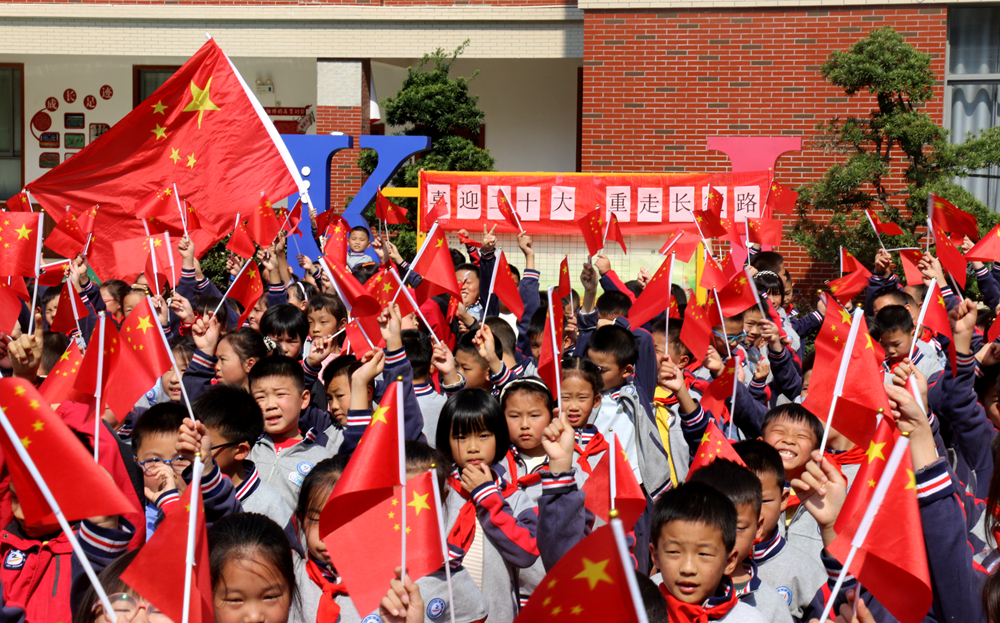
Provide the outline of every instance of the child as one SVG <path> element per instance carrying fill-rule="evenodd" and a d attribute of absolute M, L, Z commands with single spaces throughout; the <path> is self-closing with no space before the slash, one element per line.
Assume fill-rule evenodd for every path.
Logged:
<path fill-rule="evenodd" d="M 897 364 L 910 357 L 914 336 L 915 328 L 911 314 L 904 307 L 897 305 L 889 305 L 881 308 L 875 317 L 875 324 L 879 333 L 879 342 L 887 355 L 883 365 L 887 383 L 891 383 L 892 372 Z M 944 369 L 936 358 L 926 357 L 918 349 L 911 360 L 914 367 L 928 379 Z M 857 338 L 864 339 L 865 335 Z"/>
<path fill-rule="evenodd" d="M 43 378 L 48 376 L 49 372 L 54 368 L 70 344 L 70 340 L 66 335 L 49 331 L 43 332 L 43 345 L 42 356 L 38 371 L 38 375 Z"/>
<path fill-rule="evenodd" d="M 178 404 L 170 402 L 155 405 L 144 412 L 132 428 L 131 439 L 134 461 L 142 468 L 147 501 L 145 507 L 147 540 L 152 536 L 159 516 L 159 510 L 168 500 L 177 499 L 186 486 L 180 474 L 191 464 L 188 460 L 178 455 L 176 448 L 179 437 L 179 430 L 187 415 L 186 409 Z"/>
<path fill-rule="evenodd" d="M 502 350 L 502 362 L 511 372 L 514 378 L 537 376 L 537 369 L 535 363 L 529 359 L 520 358 L 516 347 L 517 339 L 515 332 L 507 322 L 498 316 L 488 316 L 483 323 L 491 330 L 494 340 L 500 343 Z"/>
<path fill-rule="evenodd" d="M 193 410 L 212 438 L 212 458 L 223 474 L 230 479 L 235 489 L 235 495 L 244 511 L 263 514 L 282 526 L 293 547 L 300 548 L 291 508 L 274 489 L 260 478 L 256 466 L 249 458 L 252 449 L 264 430 L 262 412 L 252 396 L 242 389 L 224 384 L 219 384 L 207 390 L 192 405 Z"/>
<path fill-rule="evenodd" d="M 45 289 L 41 296 L 37 307 L 36 308 L 36 313 L 42 313 L 44 317 L 46 327 L 50 325 L 54 319 L 58 309 L 59 300 L 62 288 L 61 286 L 53 286 Z"/>
<path fill-rule="evenodd" d="M 711 378 L 711 373 L 695 359 L 688 347 L 680 339 L 682 321 L 672 320 L 668 329 L 664 320 L 660 319 L 652 323 L 651 331 L 657 351 L 657 364 L 659 368 L 669 354 L 669 360 L 681 370 L 687 390 L 694 401 L 699 401 Z M 690 461 L 690 449 L 683 432 L 677 396 L 659 383 L 654 396 L 655 419 L 663 447 L 667 449 L 671 472 L 671 480 L 674 485 L 685 481 Z M 669 329 L 669 335 L 664 334 Z"/>
<path fill-rule="evenodd" d="M 479 267 L 474 264 L 468 263 L 455 266 L 456 279 L 461 288 L 461 302 L 464 306 L 466 312 L 475 321 L 479 321 L 482 315 L 483 308 L 480 299 L 480 276 Z M 471 326 L 465 328 L 472 330 Z"/>
<path fill-rule="evenodd" d="M 99 572 L 97 576 L 115 612 L 127 621 L 137 623 L 147 623 L 151 621 L 160 621 L 164 623 L 172 623 L 168 617 L 153 604 L 147 601 L 121 580 L 120 576 L 133 561 L 138 554 L 138 549 L 120 555 Z M 72 620 L 78 623 L 116 623 L 107 620 L 97 594 L 92 585 L 88 583 L 79 601 L 74 608 L 74 616 Z M 144 610 L 144 615 L 138 614 Z"/>
<path fill-rule="evenodd" d="M 310 407 L 310 394 L 306 388 L 302 367 L 290 358 L 278 356 L 264 359 L 250 370 L 249 382 L 251 394 L 262 411 L 264 433 L 250 451 L 250 458 L 257 464 L 261 479 L 276 490 L 290 507 L 296 504 L 302 480 L 316 463 L 334 454 L 326 448 L 327 438 L 325 432 L 309 429 L 304 434 L 300 429 L 300 415 Z"/>
<path fill-rule="evenodd" d="M 785 472 L 781 457 L 775 449 L 761 440 L 746 440 L 734 444 L 734 448 L 749 468 L 760 480 L 762 489 L 761 536 L 753 545 L 753 560 L 757 564 L 760 578 L 775 589 L 785 600 L 793 617 L 797 620 L 801 620 L 804 608 L 808 606 L 818 590 L 827 582 L 827 572 L 816 560 L 795 547 L 788 544 L 778 528 L 778 523 L 788 504 L 789 492 L 785 488 Z"/>
<path fill-rule="evenodd" d="M 788 319 L 784 307 L 786 296 L 784 280 L 777 273 L 767 270 L 756 272 L 753 278 L 759 293 L 770 300 L 781 321 L 781 327 L 787 335 L 787 344 L 794 352 L 799 353 L 801 346 L 800 337 Z M 817 323 L 815 329 L 821 325 Z"/>
<path fill-rule="evenodd" d="M 269 355 L 263 339 L 258 332 L 249 328 L 243 328 L 220 339 L 218 320 L 214 317 L 207 319 L 203 317 L 198 320 L 191 329 L 196 349 L 182 380 L 187 390 L 188 398 L 193 401 L 215 381 L 222 381 L 249 390 L 248 374 L 255 364 Z"/>
<path fill-rule="evenodd" d="M 280 527 L 265 516 L 252 513 L 243 513 L 225 517 L 210 527 L 207 532 L 216 623 L 240 623 L 250 620 L 278 623 L 287 623 L 298 594 L 291 551 Z"/>
<path fill-rule="evenodd" d="M 328 338 L 336 334 L 347 325 L 347 310 L 339 297 L 325 294 L 318 294 L 309 301 L 309 309 L 307 316 L 309 327 L 309 340 L 310 344 L 324 338 Z M 331 352 L 334 356 L 339 353 L 339 348 L 334 348 Z M 329 362 L 324 361 L 323 365 Z"/>
<path fill-rule="evenodd" d="M 423 435 L 429 440 L 433 440 L 440 412 L 447 398 L 436 391 L 430 380 L 432 360 L 434 352 L 430 337 L 424 332 L 413 329 L 401 331 L 401 337 L 406 356 L 413 371 L 413 387 L 423 420 Z"/>
<path fill-rule="evenodd" d="M 260 332 L 275 342 L 283 355 L 297 360 L 301 358 L 303 346 L 309 333 L 309 325 L 308 316 L 297 307 L 289 304 L 271 306 L 263 315 L 260 322 Z"/>
<path fill-rule="evenodd" d="M 824 426 L 815 416 L 799 404 L 790 403 L 773 408 L 764 415 L 761 427 L 763 441 L 778 451 L 784 468 L 786 481 L 799 478 L 810 461 L 812 453 L 817 450 L 823 435 Z M 784 521 L 779 523 L 784 530 L 785 537 L 789 542 L 819 561 L 823 545 L 814 519 L 799 503 L 798 498 L 793 490 L 784 516 Z"/>
<path fill-rule="evenodd" d="M 348 246 L 347 263 L 348 269 L 353 271 L 356 267 L 362 264 L 370 263 L 373 260 L 365 253 L 370 243 L 370 234 L 367 228 L 363 226 L 355 226 L 351 231 L 348 240 Z"/>
<path fill-rule="evenodd" d="M 103 282 L 100 286 L 100 295 L 107 313 L 112 318 L 117 322 L 121 322 L 124 318 L 124 299 L 132 287 L 123 281 L 117 279 L 113 279 Z"/>
<path fill-rule="evenodd" d="M 732 502 L 710 485 L 695 482 L 681 485 L 664 493 L 656 502 L 653 514 L 650 552 L 662 578 L 660 588 L 666 599 L 671 623 L 693 623 L 710 619 L 732 623 L 761 623 L 766 620 L 752 607 L 738 599 L 732 580 L 727 576 L 736 569 L 739 562 L 736 541 L 737 511 Z"/>
<path fill-rule="evenodd" d="M 450 398 L 441 412 L 436 436 L 437 447 L 455 467 L 448 479 L 450 489 L 447 504 L 448 544 L 462 550 L 465 555 L 463 564 L 488 600 L 490 616 L 499 621 L 512 621 L 520 607 L 516 600 L 518 570 L 531 567 L 539 557 L 534 534 L 536 514 L 530 499 L 491 469 L 502 461 L 510 444 L 508 430 L 503 413 L 495 399 L 482 389 L 464 389 Z"/>
<path fill-rule="evenodd" d="M 179 336 L 170 340 L 170 347 L 176 361 L 180 377 L 175 372 L 172 366 L 161 377 L 158 383 L 144 396 L 149 405 L 158 404 L 162 402 L 180 402 L 183 394 L 181 388 L 183 375 L 189 366 L 195 350 L 194 340 L 189 336 Z"/>
<path fill-rule="evenodd" d="M 308 305 L 310 300 L 320 293 L 313 284 L 299 280 L 294 280 L 289 286 L 287 290 L 288 303 L 298 308 L 305 313 L 308 311 Z"/>
<path fill-rule="evenodd" d="M 139 287 L 132 287 L 123 298 L 122 308 L 124 317 L 127 317 L 135 307 L 141 303 L 146 297 L 148 293 L 146 289 Z M 161 283 L 161 287 L 165 285 Z"/>
<path fill-rule="evenodd" d="M 513 376 L 502 361 L 503 351 L 500 342 L 492 338 L 492 331 L 487 327 L 482 327 L 478 332 L 474 333 L 470 331 L 460 338 L 455 353 L 455 359 L 458 370 L 465 379 L 465 387 L 470 388 L 476 388 L 498 393 L 501 386 Z"/>
<path fill-rule="evenodd" d="M 547 456 L 542 444 L 542 433 L 549 424 L 555 407 L 551 393 L 541 380 L 534 378 L 524 378 L 511 381 L 501 393 L 500 404 L 508 425 L 508 432 L 511 444 L 506 456 L 509 478 L 517 484 L 520 489 L 530 491 L 536 500 L 541 488 L 531 486 L 539 482 L 538 472 L 546 468 Z"/>
<path fill-rule="evenodd" d="M 729 573 L 739 600 L 752 606 L 770 623 L 792 623 L 790 611 L 783 598 L 769 585 L 762 581 L 752 555 L 754 542 L 760 538 L 762 529 L 762 490 L 760 481 L 749 469 L 726 459 L 718 459 L 692 474 L 688 482 L 701 482 L 712 486 L 728 497 L 737 510 L 736 538 L 735 547 L 739 564 Z"/>

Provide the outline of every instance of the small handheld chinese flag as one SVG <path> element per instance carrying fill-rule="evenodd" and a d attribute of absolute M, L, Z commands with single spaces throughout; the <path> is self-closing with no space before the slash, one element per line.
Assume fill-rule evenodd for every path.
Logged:
<path fill-rule="evenodd" d="M 62 284 L 67 266 L 67 262 L 58 262 L 60 263 L 51 264 L 40 267 L 40 274 L 38 278 L 39 285 L 49 287 L 58 286 Z"/>
<path fill-rule="evenodd" d="M 15 325 L 18 321 L 22 307 L 22 302 L 15 287 L 8 283 L 9 278 L 0 278 L 0 331 L 8 334 L 12 332 Z"/>
<path fill-rule="evenodd" d="M 423 280 L 416 290 L 420 296 L 418 300 L 422 302 L 434 295 L 446 293 L 456 297 L 461 297 L 461 291 L 455 275 L 454 266 L 444 232 L 438 228 L 433 228 L 425 239 L 423 246 L 412 265 L 411 271 L 421 276 Z"/>
<path fill-rule="evenodd" d="M 356 317 L 377 315 L 381 310 L 378 300 L 370 294 L 345 265 L 330 257 L 325 257 L 325 262 L 331 273 L 337 292 L 351 314 Z"/>
<path fill-rule="evenodd" d="M 255 256 L 256 251 L 256 247 L 246 225 L 242 220 L 238 220 L 234 230 L 226 246 L 228 250 L 245 259 L 249 259 Z"/>
<path fill-rule="evenodd" d="M 459 232 L 458 235 L 460 243 L 468 247 L 478 248 L 482 246 L 482 243 L 471 238 Z"/>
<path fill-rule="evenodd" d="M 302 233 L 298 226 L 302 218 L 302 202 L 300 198 L 290 211 L 286 208 L 279 208 L 275 212 L 282 224 L 282 230 L 292 234 L 297 234 L 301 235 Z"/>
<path fill-rule="evenodd" d="M 880 235 L 902 235 L 903 233 L 902 229 L 895 223 L 883 223 L 880 219 L 877 213 L 866 209 L 866 213 L 870 219 L 875 231 Z"/>
<path fill-rule="evenodd" d="M 727 459 L 745 467 L 745 463 L 733 448 L 730 442 L 716 425 L 714 420 L 710 420 L 696 452 L 691 462 L 689 470 L 689 476 L 702 467 L 708 465 L 718 458 Z"/>
<path fill-rule="evenodd" d="M 126 514 L 139 511 L 117 486 L 111 476 L 97 463 L 72 431 L 51 409 L 48 402 L 31 383 L 19 378 L 0 378 L 0 406 L 18 438 L 11 440 L 5 433 L 0 433 L 0 441 L 6 465 L 10 471 L 25 522 L 29 526 L 53 525 L 57 522 L 52 510 L 11 443 L 20 443 L 27 451 L 67 520 L 72 521 L 90 517 Z"/>
<path fill-rule="evenodd" d="M 443 219 L 447 220 L 450 216 L 449 209 L 444 195 L 441 195 L 435 202 L 431 208 L 427 213 L 426 217 L 427 221 L 432 223 L 435 221 Z"/>
<path fill-rule="evenodd" d="M 381 190 L 377 190 L 376 203 L 375 207 L 376 217 L 387 224 L 407 224 L 406 218 L 408 210 L 392 203 L 382 194 Z"/>
<path fill-rule="evenodd" d="M 237 327 L 242 327 L 247 318 L 250 314 L 260 298 L 264 295 L 264 289 L 257 264 L 251 260 L 250 264 L 231 285 L 224 298 L 235 298 L 245 309 L 238 319 Z"/>
<path fill-rule="evenodd" d="M 607 233 L 605 237 L 605 245 L 607 240 L 610 240 L 618 242 L 624 254 L 627 253 L 624 237 L 622 232 L 616 215 L 612 213 L 609 215 L 607 225 Z"/>
<path fill-rule="evenodd" d="M 159 379 L 172 365 L 172 360 L 160 332 L 158 316 L 149 303 L 150 298 L 145 298 L 137 305 L 124 320 L 120 328 L 121 346 L 121 354 L 119 364 L 113 372 L 110 383 L 115 389 L 107 399 L 108 406 L 117 417 L 123 419 L 149 387 L 153 387 Z"/>
<path fill-rule="evenodd" d="M 73 387 L 83 361 L 83 356 L 76 341 L 71 340 L 66 350 L 51 370 L 39 389 L 47 404 L 58 405 L 65 401 L 82 402 L 93 400 L 93 395 L 80 392 Z"/>
<path fill-rule="evenodd" d="M 542 342 L 538 364 L 538 375 L 547 386 L 554 389 L 561 386 L 561 371 L 564 311 L 562 304 L 556 304 L 552 299 L 553 291 L 550 287 L 548 298 L 548 310 L 542 336 Z"/>
<path fill-rule="evenodd" d="M 766 198 L 765 209 L 770 206 L 772 215 L 776 213 L 788 216 L 792 216 L 799 194 L 781 184 L 773 181 Z"/>
<path fill-rule="evenodd" d="M 247 230 L 251 238 L 256 242 L 259 247 L 266 249 L 271 245 L 281 228 L 281 223 L 277 218 L 270 202 L 266 200 L 262 197 L 261 204 L 254 209 L 250 211 L 250 216 L 247 222 Z"/>
<path fill-rule="evenodd" d="M 944 199 L 930 192 L 928 199 L 929 216 L 935 228 L 945 231 L 960 238 L 967 237 L 974 241 L 979 240 L 979 232 L 976 218 L 972 215 L 963 211 Z"/>
<path fill-rule="evenodd" d="M 718 291 L 718 303 L 723 315 L 727 317 L 735 316 L 749 308 L 758 304 L 759 300 L 755 295 L 755 290 L 749 283 L 751 279 L 744 270 L 735 275 L 723 289 Z"/>
<path fill-rule="evenodd" d="M 835 299 L 843 305 L 849 303 L 853 298 L 867 287 L 869 277 L 859 270 L 845 275 L 838 279 L 828 282 L 828 286 Z"/>
<path fill-rule="evenodd" d="M 517 284 L 511 271 L 503 251 L 499 250 L 496 255 L 496 261 L 491 281 L 490 291 L 495 294 L 511 313 L 515 315 L 519 321 L 524 314 L 524 306 Z"/>
<path fill-rule="evenodd" d="M 669 301 L 671 294 L 671 258 L 666 258 L 640 294 L 631 308 L 628 315 L 630 327 L 640 327 L 665 311 L 664 301 Z"/>
<path fill-rule="evenodd" d="M 593 256 L 598 254 L 604 247 L 605 212 L 604 208 L 599 207 L 583 216 L 578 222 L 580 228 L 584 239 L 587 246 L 589 255 Z"/>
<path fill-rule="evenodd" d="M 732 277 L 725 274 L 722 267 L 718 261 L 710 255 L 706 254 L 706 258 L 699 281 L 699 286 L 706 289 L 711 290 L 725 287 Z"/>
<path fill-rule="evenodd" d="M 782 225 L 781 221 L 776 219 L 762 218 L 757 219 L 747 218 L 747 236 L 749 243 L 774 246 L 780 246 L 782 238 Z"/>
<path fill-rule="evenodd" d="M 329 220 L 332 227 L 328 228 L 328 238 L 325 246 L 323 250 L 325 255 L 332 258 L 340 264 L 346 266 L 347 262 L 347 246 L 351 228 L 347 222 L 342 216 L 335 215 Z"/>
<path fill-rule="evenodd" d="M 681 340 L 691 351 L 696 361 L 703 361 L 707 353 L 711 340 L 713 327 L 721 324 L 718 305 L 710 292 L 705 305 L 690 304 L 686 307 L 685 314 L 680 336 Z"/>
<path fill-rule="evenodd" d="M 615 507 L 618 511 L 625 530 L 630 530 L 646 508 L 646 497 L 636 479 L 627 457 L 616 435 L 614 435 L 614 452 L 605 451 L 583 486 L 583 490 L 586 495 L 585 507 L 607 523 L 610 519 L 611 477 L 610 460 L 615 460 Z"/>
<path fill-rule="evenodd" d="M 151 234 L 168 232 L 174 235 L 183 235 L 185 230 L 185 224 L 183 220 L 172 188 L 166 186 L 157 189 L 151 193 L 143 200 L 136 204 L 134 210 L 137 217 L 145 220 Z M 197 227 L 190 227 L 191 230 Z"/>
<path fill-rule="evenodd" d="M 1000 225 L 996 225 L 989 233 L 984 236 L 965 254 L 964 258 L 968 261 L 979 261 L 983 262 L 994 261 L 1000 261 Z"/>
<path fill-rule="evenodd" d="M 963 256 L 951 239 L 942 232 L 935 230 L 934 235 L 936 253 L 943 269 L 953 277 L 960 288 L 965 289 L 967 276 L 967 260 Z"/>
<path fill-rule="evenodd" d="M 497 194 L 497 205 L 498 209 L 504 217 L 507 223 L 511 225 L 517 232 L 524 232 L 516 215 L 513 207 L 508 200 L 506 193 L 501 190 Z"/>
<path fill-rule="evenodd" d="M 932 290 L 927 293 L 923 321 L 925 326 L 936 334 L 944 336 L 948 341 L 949 358 L 953 375 L 957 374 L 956 360 L 957 354 L 947 308 L 939 286 L 935 280 L 932 286 Z"/>
<path fill-rule="evenodd" d="M 95 328 L 73 385 L 74 389 L 91 397 L 91 402 L 95 401 L 98 385 L 98 370 L 103 367 L 103 371 L 100 375 L 100 385 L 103 405 L 98 406 L 97 413 L 102 415 L 109 398 L 108 388 L 110 378 L 118 364 L 121 352 L 121 348 L 118 331 L 113 321 L 106 318 L 104 322 L 104 334 L 103 345 L 101 344 L 99 327 Z M 98 356 L 103 349 L 103 357 Z M 101 358 L 103 366 L 98 366 Z"/>
<path fill-rule="evenodd" d="M 561 300 L 572 295 L 572 289 L 569 271 L 568 256 L 564 256 L 564 259 L 560 262 L 559 279 L 557 291 L 557 295 Z"/>
<path fill-rule="evenodd" d="M 84 304 L 71 282 L 67 280 L 61 288 L 56 314 L 49 326 L 49 330 L 59 333 L 68 333 L 78 328 L 77 319 L 89 316 L 89 310 Z"/>
<path fill-rule="evenodd" d="M 840 257 L 841 273 L 846 273 L 861 272 L 865 274 L 866 278 L 871 276 L 871 273 L 847 250 L 842 247 L 840 249 Z"/>
<path fill-rule="evenodd" d="M 40 255 L 40 243 L 42 234 L 44 217 L 43 213 L 24 212 L 20 213 L 5 213 L 0 221 L 0 266 L 4 276 L 15 277 L 35 277 Z"/>
<path fill-rule="evenodd" d="M 30 202 L 26 193 L 21 192 L 12 196 L 6 201 L 6 205 L 9 211 L 14 212 L 31 212 L 32 210 Z"/>
<path fill-rule="evenodd" d="M 189 523 L 189 509 L 192 502 L 197 505 L 195 532 L 194 563 L 192 570 L 191 605 L 189 614 L 191 623 L 214 623 L 214 609 L 208 543 L 203 504 L 200 495 L 196 501 L 191 500 L 193 487 L 188 487 L 182 495 L 178 503 L 171 507 L 153 535 L 119 577 L 122 581 L 160 610 L 172 621 L 182 621 L 183 612 L 186 557 Z"/>
<path fill-rule="evenodd" d="M 731 398 L 733 394 L 737 377 L 736 369 L 739 364 L 736 357 L 728 357 L 719 376 L 710 382 L 700 402 L 703 409 L 711 414 L 720 421 L 726 422 L 730 421 L 730 412 L 726 404 L 726 400 Z"/>

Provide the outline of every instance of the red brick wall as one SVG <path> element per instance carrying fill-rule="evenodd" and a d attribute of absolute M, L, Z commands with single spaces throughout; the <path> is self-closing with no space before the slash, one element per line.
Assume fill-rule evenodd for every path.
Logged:
<path fill-rule="evenodd" d="M 354 196 L 360 188 L 365 178 L 355 164 L 360 153 L 360 149 L 346 149 L 338 152 L 332 158 L 331 169 L 330 206 L 338 213 L 343 212 L 349 202 L 349 198 Z M 326 134 L 335 131 L 353 136 L 356 144 L 359 135 L 365 133 L 362 128 L 362 107 L 342 107 L 318 106 L 316 112 L 316 134 Z"/>
<path fill-rule="evenodd" d="M 804 137 L 803 152 L 783 156 L 777 164 L 776 179 L 791 187 L 819 179 L 835 159 L 811 147 L 809 139 L 818 123 L 838 115 L 863 114 L 874 107 L 874 98 L 864 93 L 851 98 L 823 81 L 818 69 L 832 51 L 843 50 L 875 28 L 890 24 L 917 48 L 932 55 L 935 74 L 943 79 L 946 37 L 946 10 L 939 4 L 903 8 L 881 7 L 813 10 L 761 9 L 754 10 L 613 12 L 589 11 L 585 14 L 582 143 L 583 171 L 716 171 L 730 167 L 725 154 L 705 149 L 706 137 L 716 135 L 743 136 L 788 135 Z M 837 274 L 831 266 L 813 263 L 801 248 L 786 242 L 781 248 L 802 296 Z M 943 116 L 943 86 L 939 86 L 927 110 L 939 124 Z"/>
<path fill-rule="evenodd" d="M 125 5 L 157 5 L 170 4 L 193 5 L 265 6 L 308 5 L 347 5 L 370 6 L 462 6 L 473 5 L 496 6 L 576 6 L 576 0 L 117 0 L 114 4 Z M 9 0 L 15 4 L 52 4 L 51 0 Z M 108 4 L 108 0 L 63 0 L 63 3 Z"/>

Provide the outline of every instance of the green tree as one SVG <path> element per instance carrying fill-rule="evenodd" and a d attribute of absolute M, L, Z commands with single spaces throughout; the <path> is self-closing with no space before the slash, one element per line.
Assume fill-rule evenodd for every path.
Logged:
<path fill-rule="evenodd" d="M 449 54 L 439 47 L 433 54 L 425 54 L 417 64 L 408 68 L 408 74 L 397 96 L 383 99 L 381 103 L 385 111 L 387 125 L 405 128 L 397 135 L 417 135 L 431 137 L 431 148 L 401 168 L 391 180 L 391 185 L 399 187 L 417 187 L 419 171 L 494 171 L 495 162 L 487 150 L 479 148 L 471 138 L 479 135 L 485 115 L 478 105 L 479 97 L 469 94 L 469 84 L 479 71 L 468 77 L 452 78 L 450 74 L 453 63 L 465 51 L 468 40 Z M 388 226 L 395 242 L 404 258 L 412 258 L 416 249 L 415 225 L 416 209 L 411 209 L 408 215 L 409 225 Z M 370 175 L 378 164 L 375 150 L 363 150 L 357 162 L 358 168 Z M 416 200 L 404 199 L 398 203 L 408 208 L 416 208 Z M 374 223 L 374 205 L 367 207 L 365 218 Z"/>
<path fill-rule="evenodd" d="M 843 89 L 849 98 L 865 91 L 875 97 L 878 106 L 865 117 L 837 117 L 818 125 L 814 145 L 825 153 L 843 156 L 843 161 L 833 165 L 822 179 L 799 188 L 798 219 L 790 238 L 805 247 L 813 258 L 836 264 L 841 245 L 859 258 L 872 258 L 880 244 L 862 211 L 870 208 L 878 213 L 882 221 L 898 223 L 905 234 L 883 242 L 890 247 L 923 246 L 918 228 L 925 226 L 928 193 L 935 193 L 976 216 L 982 233 L 997 224 L 997 215 L 953 181 L 1000 162 L 1000 128 L 991 128 L 957 146 L 949 141 L 948 132 L 935 123 L 922 106 L 933 98 L 935 81 L 930 56 L 913 48 L 889 26 L 871 31 L 868 37 L 853 44 L 847 52 L 833 52 L 820 70 L 826 81 Z"/>

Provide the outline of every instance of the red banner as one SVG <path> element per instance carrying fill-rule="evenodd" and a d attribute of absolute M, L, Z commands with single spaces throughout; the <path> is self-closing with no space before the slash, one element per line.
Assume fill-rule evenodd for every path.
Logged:
<path fill-rule="evenodd" d="M 624 233 L 634 235 L 654 235 L 675 231 L 679 226 L 693 231 L 695 210 L 707 207 L 709 186 L 716 188 L 724 196 L 723 217 L 734 211 L 737 222 L 745 222 L 747 218 L 761 218 L 771 180 L 771 172 L 672 174 L 534 173 L 425 172 L 420 173 L 420 230 L 427 232 L 433 223 L 425 216 L 439 198 L 443 196 L 448 217 L 437 219 L 439 227 L 447 231 L 465 229 L 476 231 L 488 224 L 498 224 L 497 232 L 516 232 L 515 228 L 507 223 L 497 206 L 497 197 L 502 190 L 510 200 L 525 230 L 533 234 L 577 234 L 575 222 L 599 206 L 605 207 L 609 214 L 615 214 Z"/>

